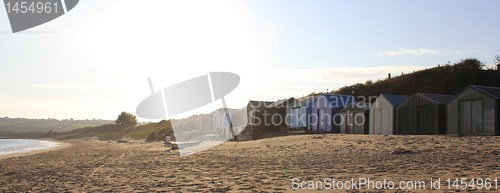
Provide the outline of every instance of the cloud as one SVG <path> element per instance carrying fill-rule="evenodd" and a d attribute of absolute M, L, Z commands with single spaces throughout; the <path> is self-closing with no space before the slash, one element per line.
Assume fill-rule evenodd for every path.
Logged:
<path fill-rule="evenodd" d="M 440 54 L 440 51 L 433 49 L 406 49 L 402 48 L 404 49 L 390 50 L 381 52 L 371 53 L 370 54 L 370 55 L 375 56 L 395 56 L 412 55 L 417 56 L 432 55 L 436 55 Z"/>
<path fill-rule="evenodd" d="M 460 55 L 473 54 L 477 53 L 480 51 L 472 50 L 446 50 L 442 51 L 442 54 L 446 56 L 456 55 Z"/>
<path fill-rule="evenodd" d="M 25 96 L 20 96 L 4 95 L 0 95 L 0 99 L 14 100 L 19 99 L 31 99 L 31 97 Z"/>
<path fill-rule="evenodd" d="M 386 66 L 349 67 L 332 67 L 310 68 L 301 69 L 297 68 L 293 69 L 284 69 L 261 72 L 258 77 L 251 78 L 252 87 L 242 88 L 249 99 L 274 100 L 278 98 L 291 97 L 306 95 L 312 92 L 319 92 L 329 90 L 334 90 L 357 83 L 364 83 L 369 80 L 375 81 L 385 79 L 390 72 L 394 77 L 403 73 L 405 74 L 424 69 L 429 66 L 391 66 Z"/>
<path fill-rule="evenodd" d="M 368 80 L 378 81 L 387 78 L 387 74 L 391 73 L 394 77 L 398 75 L 424 69 L 429 66 L 402 66 L 388 65 L 386 66 L 359 66 L 300 68 L 284 68 L 258 69 L 242 71 L 234 71 L 241 76 L 241 83 L 234 91 L 227 96 L 227 105 L 232 108 L 240 108 L 245 106 L 249 100 L 258 100 L 271 101 L 291 97 L 300 97 L 314 92 L 331 91 L 346 86 L 358 83 L 364 83 Z M 30 106 L 37 107 L 47 107 L 54 105 L 58 110 L 50 113 L 52 117 L 86 117 L 113 118 L 116 112 L 126 111 L 134 113 L 138 104 L 146 97 L 150 95 L 149 88 L 146 81 L 136 79 L 138 85 L 129 86 L 106 84 L 98 84 L 62 83 L 43 83 L 33 84 L 31 88 L 50 89 L 52 92 L 41 92 L 42 96 L 36 95 L 37 100 L 28 100 Z M 164 88 L 175 83 L 160 80 L 160 78 L 155 78 L 156 89 Z M 198 113 L 207 113 L 211 110 L 199 110 Z M 183 80 L 188 78 L 192 75 L 184 75 Z M 220 107 L 220 103 L 214 103 L 217 107 Z M 73 111 L 80 108 L 80 112 Z"/>
<path fill-rule="evenodd" d="M 480 51 L 470 50 L 445 50 L 427 49 L 421 48 L 423 49 L 409 49 L 401 48 L 403 49 L 391 50 L 371 53 L 368 55 L 373 56 L 398 56 L 411 55 L 416 56 L 437 55 L 441 55 L 446 56 L 457 55 L 472 54 L 477 53 Z"/>
<path fill-rule="evenodd" d="M 37 84 L 33 84 L 32 86 L 37 88 L 56 89 L 90 89 L 94 90 L 103 89 L 106 87 L 99 85 L 82 84 L 68 83 L 41 83 Z"/>
<path fill-rule="evenodd" d="M 385 78 L 388 73 L 394 73 L 392 74 L 413 72 L 415 70 L 420 70 L 426 68 L 421 66 L 375 66 L 371 67 L 326 67 L 322 68 L 300 69 L 285 70 L 285 74 L 291 75 L 291 77 L 301 77 L 301 82 L 321 83 L 325 83 L 345 85 L 353 84 L 375 79 Z M 288 79 L 291 80 L 298 81 L 295 79 Z M 285 76 L 281 78 L 286 79 Z"/>
<path fill-rule="evenodd" d="M 32 84 L 32 87 L 44 89 L 63 90 L 68 90 L 75 91 L 80 93 L 91 94 L 101 93 L 111 88 L 120 89 L 121 87 L 114 86 L 108 85 L 87 84 L 67 83 L 39 83 L 37 84 Z"/>

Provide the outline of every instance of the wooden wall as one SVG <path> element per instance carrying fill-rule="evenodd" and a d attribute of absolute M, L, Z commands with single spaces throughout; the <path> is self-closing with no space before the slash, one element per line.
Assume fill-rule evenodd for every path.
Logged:
<path fill-rule="evenodd" d="M 477 91 L 471 88 L 467 88 L 460 93 L 448 104 L 447 109 L 447 120 L 448 118 L 447 134 L 454 135 L 495 135 L 497 130 L 496 126 L 497 122 L 497 107 L 496 100 Z M 467 122 L 464 117 L 459 115 L 461 114 L 468 113 L 475 117 L 480 117 L 481 122 L 473 125 L 473 131 L 469 131 L 465 129 L 462 125 L 469 124 L 473 124 Z M 464 109 L 466 105 L 465 103 L 470 102 L 480 101 L 481 114 L 474 113 Z"/>

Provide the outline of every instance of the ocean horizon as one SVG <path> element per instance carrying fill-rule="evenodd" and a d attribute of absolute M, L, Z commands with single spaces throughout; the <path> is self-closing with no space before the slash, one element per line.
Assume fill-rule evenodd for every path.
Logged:
<path fill-rule="evenodd" d="M 29 152 L 39 150 L 49 149 L 57 147 L 61 144 L 60 143 L 52 141 L 43 140 L 25 139 L 0 139 L 0 156 L 21 153 Z"/>

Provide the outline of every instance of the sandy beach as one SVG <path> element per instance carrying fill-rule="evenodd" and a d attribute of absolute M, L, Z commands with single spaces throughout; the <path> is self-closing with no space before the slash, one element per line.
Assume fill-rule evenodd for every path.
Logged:
<path fill-rule="evenodd" d="M 154 191 L 167 192 L 279 192 L 294 191 L 292 179 L 303 181 L 321 180 L 328 178 L 343 180 L 364 178 L 393 180 L 394 182 L 417 180 L 441 179 L 442 187 L 446 178 L 500 178 L 500 137 L 467 137 L 423 136 L 377 136 L 332 134 L 330 135 L 313 135 L 291 136 L 245 142 L 229 142 L 207 151 L 186 157 L 179 157 L 179 152 L 175 150 L 167 150 L 162 143 L 149 143 L 137 142 L 121 143 L 92 140 L 71 140 L 64 148 L 27 155 L 0 159 L 0 192 L 32 191 L 39 192 L 124 192 L 135 191 L 150 192 Z M 368 192 L 397 192 L 397 190 L 382 190 L 368 190 Z M 437 192 L 457 192 L 441 187 Z M 428 186 L 426 190 L 407 190 L 411 192 L 426 192 L 430 191 Z M 481 189 L 476 191 L 494 192 L 499 191 Z M 309 192 L 312 190 L 296 190 L 300 192 Z M 336 192 L 346 192 L 346 190 L 332 190 Z M 367 192 L 361 188 L 360 192 Z"/>

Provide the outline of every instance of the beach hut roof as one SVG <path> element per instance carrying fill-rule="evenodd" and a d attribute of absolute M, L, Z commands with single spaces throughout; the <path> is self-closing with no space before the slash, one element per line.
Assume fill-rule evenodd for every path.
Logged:
<path fill-rule="evenodd" d="M 330 94 L 321 94 L 316 96 L 324 96 L 328 98 L 334 98 L 336 97 L 347 98 L 354 97 L 350 95 L 346 95 Z"/>
<path fill-rule="evenodd" d="M 316 100 L 320 98 L 320 97 L 324 97 L 329 103 L 332 102 L 340 100 L 340 101 L 342 104 L 342 106 L 347 106 L 352 104 L 355 103 L 355 99 L 353 96 L 349 95 L 345 95 L 329 94 L 322 94 L 318 95 L 315 95 L 317 96 L 313 99 Z"/>
<path fill-rule="evenodd" d="M 440 104 L 448 104 L 452 99 L 453 101 L 454 96 L 450 95 L 435 94 L 429 93 L 416 93 L 416 95 L 419 95 L 433 102 L 433 103 Z"/>
<path fill-rule="evenodd" d="M 296 99 L 293 102 L 291 106 L 294 107 L 300 107 L 307 106 L 309 102 L 310 103 L 314 98 L 314 96 L 306 96 L 308 97 L 303 97 Z"/>
<path fill-rule="evenodd" d="M 371 103 L 367 103 L 363 101 L 362 101 L 355 103 L 356 104 L 346 106 L 342 111 L 345 111 L 349 110 L 354 109 L 369 110 L 371 105 Z"/>
<path fill-rule="evenodd" d="M 469 88 L 471 88 L 479 92 L 491 97 L 495 99 L 500 99 L 500 88 L 498 87 L 482 86 L 474 85 L 470 85 Z"/>
<path fill-rule="evenodd" d="M 268 107 L 284 107 L 290 102 L 296 99 L 293 98 L 291 98 L 287 99 L 279 100 L 268 105 Z"/>
<path fill-rule="evenodd" d="M 356 107 L 361 108 L 359 109 L 369 110 L 371 106 L 371 103 L 367 103 L 363 101 L 358 102 L 356 103 Z"/>
<path fill-rule="evenodd" d="M 350 95 L 346 95 L 330 94 L 320 94 L 315 96 L 314 95 L 314 100 L 315 100 L 321 97 L 325 97 L 326 99 L 330 101 L 333 100 L 338 100 L 339 98 L 345 100 L 354 99 L 354 97 Z M 351 101 L 354 102 L 354 101 L 355 100 Z"/>
<path fill-rule="evenodd" d="M 249 101 L 249 105 L 253 107 L 251 108 L 258 109 L 263 109 L 270 106 L 273 102 L 263 101 L 251 101 L 253 100 Z"/>
<path fill-rule="evenodd" d="M 386 94 L 382 94 L 379 96 L 382 96 L 387 99 L 388 102 L 394 106 L 398 106 L 404 102 L 410 97 L 408 96 L 400 95 Z"/>
<path fill-rule="evenodd" d="M 226 111 L 226 109 L 224 108 L 220 108 L 216 110 L 212 113 L 217 113 L 224 114 Z M 228 108 L 227 107 L 227 112 L 231 114 L 236 112 L 240 110 L 241 109 L 234 109 Z"/>

